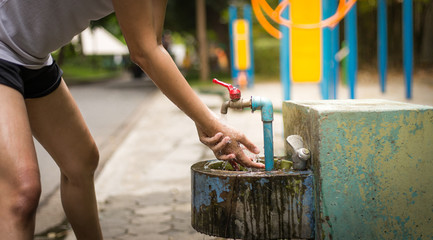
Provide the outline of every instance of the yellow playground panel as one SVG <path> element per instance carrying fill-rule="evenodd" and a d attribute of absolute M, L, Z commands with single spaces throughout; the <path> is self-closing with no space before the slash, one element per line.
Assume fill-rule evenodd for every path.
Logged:
<path fill-rule="evenodd" d="M 332 16 L 326 19 L 322 20 L 322 0 L 284 0 L 279 3 L 277 7 L 273 8 L 264 0 L 251 0 L 253 10 L 258 21 L 267 32 L 274 37 L 280 39 L 282 36 L 281 32 L 270 23 L 268 21 L 264 14 L 270 19 L 276 23 L 290 28 L 290 47 L 291 79 L 295 82 L 311 82 L 315 83 L 319 82 L 321 78 L 322 56 L 322 43 L 321 28 L 326 27 L 333 27 L 339 22 L 350 9 L 357 0 L 340 0 L 336 13 Z M 281 15 L 290 6 L 290 19 L 284 19 Z"/>
<path fill-rule="evenodd" d="M 238 19 L 234 21 L 234 36 L 233 34 L 234 40 L 234 63 L 237 69 L 245 71 L 250 67 L 251 59 L 250 55 L 249 30 L 248 21 L 244 19 Z"/>
<path fill-rule="evenodd" d="M 291 57 L 290 64 L 291 62 L 291 78 L 295 82 L 309 82 L 318 83 L 321 78 L 321 68 L 322 64 L 321 51 L 322 42 L 321 35 L 321 29 L 319 28 L 306 29 L 294 27 L 290 29 L 290 39 L 291 49 L 290 53 Z M 310 24 L 320 22 L 321 18 L 321 0 L 311 0 L 307 1 L 303 0 L 291 0 L 290 13 L 293 24 Z"/>

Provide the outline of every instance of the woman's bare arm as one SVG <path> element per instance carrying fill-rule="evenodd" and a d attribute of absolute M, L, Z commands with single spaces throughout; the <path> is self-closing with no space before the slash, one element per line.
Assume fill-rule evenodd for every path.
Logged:
<path fill-rule="evenodd" d="M 213 115 L 192 89 L 178 69 L 174 62 L 160 42 L 165 11 L 166 1 L 154 0 L 113 0 L 114 8 L 121 28 L 129 49 L 132 61 L 141 67 L 148 75 L 165 95 L 195 122 L 199 130 L 206 136 L 213 136 L 220 132 L 225 136 L 229 137 L 231 141 L 224 149 L 225 156 L 235 155 L 236 161 L 245 166 L 258 167 L 263 167 L 262 164 L 253 163 L 243 152 L 239 145 L 240 142 L 250 150 L 257 153 L 258 149 L 241 133 L 220 123 L 217 118 Z"/>

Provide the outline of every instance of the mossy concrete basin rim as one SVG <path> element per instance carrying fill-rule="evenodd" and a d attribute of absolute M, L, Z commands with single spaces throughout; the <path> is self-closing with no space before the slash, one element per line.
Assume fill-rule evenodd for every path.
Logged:
<path fill-rule="evenodd" d="M 264 169 L 246 168 L 240 165 L 239 166 L 240 169 L 237 171 L 226 161 L 218 160 L 216 159 L 203 162 L 202 163 L 204 164 L 203 168 L 204 170 L 217 171 L 219 172 L 224 171 L 231 172 L 231 173 L 235 172 L 235 174 L 239 174 L 241 172 L 245 172 L 257 174 L 263 173 L 268 174 L 270 173 L 275 174 L 279 171 L 288 172 L 293 172 L 293 162 L 283 157 L 274 157 L 274 171 L 265 171 Z M 258 162 L 264 163 L 264 162 L 263 158 Z M 202 166 L 199 167 L 202 168 Z"/>
<path fill-rule="evenodd" d="M 283 239 L 298 238 L 309 239 L 314 237 L 313 177 L 311 171 L 293 171 L 289 169 L 270 171 L 232 171 L 212 169 L 212 164 L 218 165 L 215 160 L 197 162 L 191 167 L 192 181 L 192 225 L 197 231 L 209 235 L 227 238 L 244 239 Z"/>

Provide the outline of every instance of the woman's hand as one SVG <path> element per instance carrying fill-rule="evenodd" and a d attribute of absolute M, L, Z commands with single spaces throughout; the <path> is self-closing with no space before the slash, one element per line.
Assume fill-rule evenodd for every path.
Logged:
<path fill-rule="evenodd" d="M 244 152 L 241 146 L 241 144 L 252 153 L 257 154 L 261 151 L 250 141 L 245 137 L 245 135 L 234 129 L 227 126 L 221 125 L 223 126 L 220 132 L 217 133 L 213 136 L 208 136 L 200 127 L 196 125 L 200 141 L 211 149 L 216 157 L 221 160 L 229 161 L 235 169 L 238 169 L 236 162 L 246 167 L 265 168 L 264 164 L 254 162 L 253 159 L 249 158 Z"/>

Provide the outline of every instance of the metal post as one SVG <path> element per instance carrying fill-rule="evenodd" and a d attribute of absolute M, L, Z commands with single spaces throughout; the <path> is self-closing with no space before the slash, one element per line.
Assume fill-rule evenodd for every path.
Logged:
<path fill-rule="evenodd" d="M 290 32 L 288 27 L 281 25 L 280 26 L 280 30 L 282 34 L 282 38 L 280 40 L 280 75 L 281 81 L 283 88 L 283 96 L 284 100 L 290 100 L 291 85 L 290 72 L 290 59 L 289 36 Z M 283 18 L 288 19 L 289 17 L 289 5 L 283 12 L 281 15 Z"/>
<path fill-rule="evenodd" d="M 229 7 L 229 29 L 230 49 L 230 56 L 231 70 L 231 74 L 232 80 L 236 79 L 238 75 L 238 71 L 235 67 L 234 60 L 234 53 L 233 30 L 233 23 L 237 18 L 237 9 L 235 6 L 231 5 Z"/>
<path fill-rule="evenodd" d="M 252 14 L 251 5 L 247 4 L 245 4 L 243 9 L 244 11 L 244 19 L 248 21 L 249 23 L 249 32 L 250 58 L 251 59 L 250 66 L 247 71 L 248 87 L 249 88 L 253 87 L 254 85 L 254 53 L 253 46 L 252 27 Z"/>
<path fill-rule="evenodd" d="M 412 86 L 413 64 L 413 4 L 412 0 L 404 0 L 402 5 L 403 9 L 403 25 L 402 23 L 403 31 L 403 58 L 404 72 L 406 87 L 406 98 L 411 100 L 412 96 Z"/>
<path fill-rule="evenodd" d="M 347 58 L 348 70 L 347 74 L 350 98 L 353 99 L 355 98 L 355 91 L 357 76 L 357 60 L 358 56 L 357 49 L 357 4 L 354 4 L 349 12 L 347 13 L 345 21 L 346 21 L 345 28 L 345 37 L 347 41 L 349 52 Z"/>
<path fill-rule="evenodd" d="M 378 25 L 377 29 L 378 33 L 378 41 L 377 46 L 379 75 L 382 94 L 386 91 L 386 86 L 387 64 L 387 47 L 388 49 L 387 40 L 387 0 L 378 0 Z"/>
<path fill-rule="evenodd" d="M 336 50 L 333 41 L 339 40 L 335 38 L 335 34 L 334 29 L 327 27 L 322 29 L 323 33 L 323 63 L 322 78 L 321 87 L 323 100 L 324 99 L 334 98 L 335 88 L 335 62 L 336 64 L 335 56 Z M 334 14 L 336 9 L 336 0 L 323 0 L 322 3 L 322 19 L 326 19 Z"/>
<path fill-rule="evenodd" d="M 331 42 L 332 46 L 332 83 L 330 87 L 330 98 L 335 99 L 337 99 L 337 91 L 339 76 L 339 63 L 336 58 L 336 55 L 340 48 L 339 33 L 339 24 L 338 24 L 331 30 L 332 32 L 332 38 Z M 333 13 L 335 13 L 338 5 L 338 0 L 336 0 L 332 2 L 334 8 L 333 9 Z"/>

